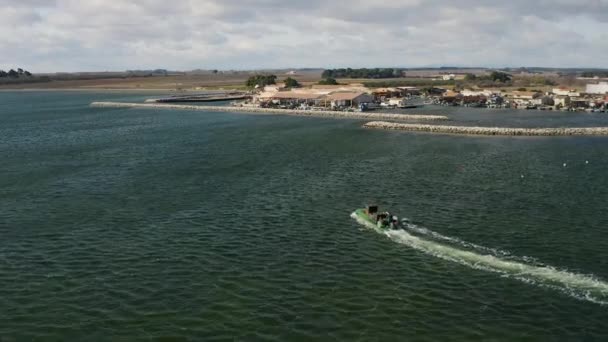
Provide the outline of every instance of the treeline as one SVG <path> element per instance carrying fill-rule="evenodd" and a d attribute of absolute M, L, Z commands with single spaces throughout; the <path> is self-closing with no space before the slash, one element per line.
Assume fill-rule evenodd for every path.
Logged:
<path fill-rule="evenodd" d="M 581 77 L 587 78 L 591 78 L 598 77 L 604 78 L 608 77 L 608 71 L 603 70 L 601 71 L 597 70 L 599 71 L 586 71 L 581 74 Z"/>
<path fill-rule="evenodd" d="M 262 88 L 268 85 L 272 85 L 276 84 L 277 75 L 256 75 L 248 78 L 246 82 L 246 86 L 250 88 L 255 88 L 257 87 Z M 298 88 L 302 86 L 295 78 L 287 77 L 283 82 L 286 88 Z"/>
<path fill-rule="evenodd" d="M 482 75 L 478 76 L 470 73 L 465 75 L 465 81 L 488 81 L 506 83 L 510 82 L 512 79 L 512 75 L 511 75 L 507 73 L 496 71 L 495 71 L 488 75 Z"/>
<path fill-rule="evenodd" d="M 0 85 L 14 85 L 32 83 L 49 82 L 52 80 L 47 76 L 36 76 L 28 71 L 21 68 L 16 69 L 18 70 L 12 69 L 8 71 L 0 70 Z"/>
<path fill-rule="evenodd" d="M 358 69 L 346 68 L 341 68 L 339 69 L 328 69 L 323 72 L 322 78 L 326 79 L 333 78 L 351 78 L 374 79 L 393 78 L 397 78 L 406 77 L 405 73 L 403 69 L 385 68 L 376 68 L 372 69 L 362 68 Z"/>
<path fill-rule="evenodd" d="M 428 79 L 407 79 L 409 80 L 379 81 L 371 81 L 362 83 L 364 86 L 370 88 L 376 88 L 399 87 L 414 87 L 437 86 L 454 86 L 457 82 L 453 80 L 441 80 L 435 81 Z"/>
<path fill-rule="evenodd" d="M 248 78 L 246 82 L 246 86 L 250 88 L 260 87 L 264 87 L 264 86 L 276 84 L 277 75 L 256 75 Z"/>
<path fill-rule="evenodd" d="M 0 70 L 0 78 L 16 78 L 27 77 L 31 77 L 33 76 L 29 71 L 19 68 L 17 70 L 11 69 L 7 72 L 3 70 Z"/>

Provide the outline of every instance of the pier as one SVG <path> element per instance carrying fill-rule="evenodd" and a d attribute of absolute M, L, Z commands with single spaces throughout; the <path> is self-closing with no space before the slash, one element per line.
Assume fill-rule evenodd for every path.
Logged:
<path fill-rule="evenodd" d="M 519 128 L 497 127 L 476 127 L 460 126 L 438 125 L 414 124 L 409 124 L 379 121 L 365 123 L 363 127 L 367 128 L 391 130 L 399 130 L 415 132 L 422 132 L 442 134 L 476 135 L 493 136 L 608 136 L 608 127 L 589 127 L 541 128 Z"/>
<path fill-rule="evenodd" d="M 160 109 L 192 110 L 199 111 L 224 112 L 261 114 L 284 115 L 335 118 L 364 119 L 405 121 L 420 120 L 427 121 L 448 120 L 448 117 L 435 115 L 423 115 L 384 113 L 356 112 L 328 111 L 307 110 L 297 109 L 282 109 L 251 107 L 219 106 L 176 105 L 172 104 L 142 103 L 103 102 L 102 102 L 92 102 L 91 107 L 122 108 L 137 108 Z"/>

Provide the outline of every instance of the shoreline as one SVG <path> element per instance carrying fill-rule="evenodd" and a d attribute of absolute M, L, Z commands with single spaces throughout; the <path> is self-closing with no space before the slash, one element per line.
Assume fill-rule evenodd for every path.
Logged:
<path fill-rule="evenodd" d="M 520 128 L 498 127 L 462 126 L 436 125 L 398 123 L 381 121 L 373 121 L 363 125 L 364 128 L 416 132 L 421 132 L 434 134 L 467 135 L 490 136 L 608 136 L 608 127 L 574 127 L 552 128 Z"/>
<path fill-rule="evenodd" d="M 357 112 L 324 111 L 302 110 L 297 110 L 249 107 L 213 106 L 175 105 L 143 103 L 105 102 L 91 102 L 90 107 L 115 108 L 136 108 L 169 109 L 224 112 L 257 114 L 278 115 L 284 115 L 339 118 L 360 119 L 377 119 L 407 121 L 417 120 L 430 121 L 442 121 L 449 120 L 447 116 L 433 115 L 426 115 L 387 113 Z"/>

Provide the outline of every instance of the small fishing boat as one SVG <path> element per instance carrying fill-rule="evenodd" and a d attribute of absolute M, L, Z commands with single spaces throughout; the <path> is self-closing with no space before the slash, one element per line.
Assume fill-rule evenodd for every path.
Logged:
<path fill-rule="evenodd" d="M 401 224 L 397 216 L 392 214 L 388 212 L 379 212 L 378 206 L 374 205 L 368 205 L 366 208 L 358 209 L 353 213 L 353 218 L 364 221 L 368 225 L 372 225 L 377 228 L 385 230 L 394 229 L 401 229 Z"/>

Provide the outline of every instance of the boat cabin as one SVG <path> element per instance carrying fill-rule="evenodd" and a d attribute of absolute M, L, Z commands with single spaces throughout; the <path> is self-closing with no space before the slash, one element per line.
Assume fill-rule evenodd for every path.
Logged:
<path fill-rule="evenodd" d="M 369 215 L 374 215 L 378 213 L 378 206 L 376 205 L 368 205 L 366 208 L 366 213 Z"/>

